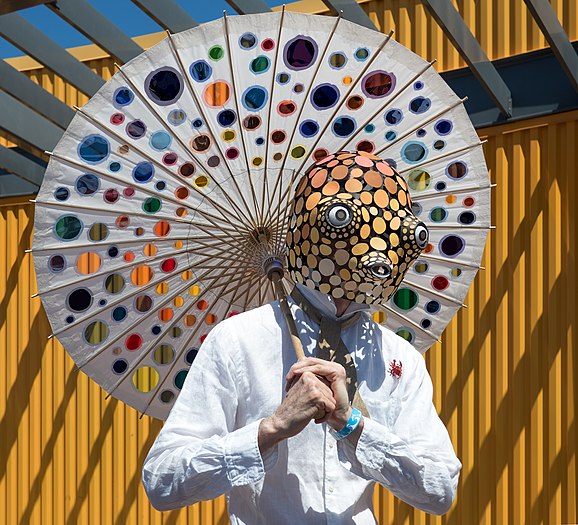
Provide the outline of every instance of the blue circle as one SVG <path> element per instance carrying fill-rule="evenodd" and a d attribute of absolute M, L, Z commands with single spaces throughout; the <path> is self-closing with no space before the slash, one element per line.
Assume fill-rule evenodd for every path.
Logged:
<path fill-rule="evenodd" d="M 421 138 L 425 136 L 427 132 L 426 131 L 425 129 L 421 128 L 416 133 L 417 137 Z"/>
<path fill-rule="evenodd" d="M 99 300 L 99 306 L 105 306 L 107 303 L 106 299 L 103 299 Z"/>
<path fill-rule="evenodd" d="M 142 121 L 137 119 L 128 123 L 126 127 L 126 131 L 129 136 L 135 139 L 140 139 L 145 135 L 146 131 L 146 125 Z"/>
<path fill-rule="evenodd" d="M 438 191 L 443 191 L 445 190 L 447 185 L 446 184 L 446 183 L 441 181 L 436 183 L 435 188 Z"/>
<path fill-rule="evenodd" d="M 258 137 L 255 141 L 255 143 L 259 146 L 263 145 L 265 142 L 264 138 L 262 137 Z"/>
<path fill-rule="evenodd" d="M 196 348 L 192 348 L 187 351 L 187 352 L 185 356 L 185 360 L 188 364 L 192 364 L 197 355 L 198 351 L 198 349 Z"/>
<path fill-rule="evenodd" d="M 119 252 L 118 248 L 115 246 L 113 246 L 108 249 L 108 255 L 112 258 L 114 258 L 118 256 Z"/>
<path fill-rule="evenodd" d="M 417 97 L 410 101 L 409 105 L 409 109 L 412 113 L 419 114 L 423 113 L 430 109 L 431 105 L 431 100 L 425 97 L 419 96 L 421 97 Z"/>
<path fill-rule="evenodd" d="M 117 172 L 120 171 L 121 167 L 121 165 L 120 163 L 115 161 L 116 162 L 111 162 L 109 165 L 109 170 L 113 172 Z"/>
<path fill-rule="evenodd" d="M 115 374 L 120 375 L 124 373 L 128 368 L 129 367 L 128 362 L 124 359 L 116 359 L 112 365 L 112 369 Z"/>
<path fill-rule="evenodd" d="M 163 191 L 165 189 L 166 185 L 167 184 L 163 181 L 159 181 L 155 184 L 155 188 L 159 191 Z"/>
<path fill-rule="evenodd" d="M 244 107 L 250 111 L 258 111 L 262 109 L 266 105 L 268 98 L 268 93 L 266 89 L 260 86 L 252 86 L 243 93 L 242 100 Z"/>
<path fill-rule="evenodd" d="M 84 174 L 77 179 L 75 185 L 78 193 L 82 195 L 89 196 L 95 193 L 99 190 L 100 186 L 100 180 L 96 175 L 92 174 Z"/>
<path fill-rule="evenodd" d="M 431 314 L 435 314 L 438 313 L 441 307 L 440 303 L 437 301 L 433 300 L 426 303 L 425 308 L 426 311 Z"/>
<path fill-rule="evenodd" d="M 157 131 L 152 134 L 150 140 L 150 146 L 154 149 L 158 151 L 162 151 L 166 149 L 171 145 L 172 141 L 172 137 L 165 131 Z"/>
<path fill-rule="evenodd" d="M 220 112 L 217 117 L 218 123 L 223 127 L 229 127 L 235 123 L 237 119 L 236 113 L 233 110 L 227 109 Z"/>
<path fill-rule="evenodd" d="M 389 141 L 393 141 L 397 137 L 397 133 L 395 131 L 391 130 L 390 130 L 385 133 L 385 139 Z"/>
<path fill-rule="evenodd" d="M 386 113 L 384 118 L 385 118 L 386 123 L 390 125 L 396 125 L 400 123 L 403 119 L 403 112 L 399 109 L 391 109 Z"/>
<path fill-rule="evenodd" d="M 110 155 L 110 145 L 107 139 L 100 135 L 94 134 L 95 135 L 90 135 L 83 139 L 78 148 L 78 154 L 81 159 L 90 164 L 97 164 L 105 160 Z"/>
<path fill-rule="evenodd" d="M 125 87 L 121 87 L 116 90 L 114 94 L 114 102 L 119 106 L 126 106 L 130 104 L 134 99 L 134 94 L 129 88 Z"/>
<path fill-rule="evenodd" d="M 196 119 L 192 121 L 192 126 L 195 128 L 199 128 L 203 126 L 203 121 L 199 118 Z"/>
<path fill-rule="evenodd" d="M 247 32 L 239 37 L 239 45 L 242 49 L 247 50 L 253 49 L 257 44 L 258 40 L 255 34 Z"/>
<path fill-rule="evenodd" d="M 333 107 L 338 102 L 340 95 L 338 88 L 334 84 L 325 83 L 314 88 L 310 97 L 311 102 L 314 107 L 319 110 L 324 110 Z"/>
<path fill-rule="evenodd" d="M 292 76 L 288 73 L 284 72 L 281 72 L 277 74 L 276 79 L 278 83 L 282 85 L 286 84 L 290 81 L 291 77 Z"/>
<path fill-rule="evenodd" d="M 66 322 L 68 323 L 72 323 L 74 320 L 74 316 L 69 316 L 66 318 Z"/>
<path fill-rule="evenodd" d="M 69 198 L 70 194 L 70 192 L 68 188 L 64 187 L 58 187 L 54 192 L 54 196 L 56 200 L 61 201 L 65 201 Z"/>
<path fill-rule="evenodd" d="M 210 65 L 204 60 L 199 60 L 190 65 L 189 71 L 193 79 L 197 82 L 203 82 L 210 78 L 212 74 L 212 69 Z"/>
<path fill-rule="evenodd" d="M 430 319 L 425 318 L 423 319 L 422 319 L 420 323 L 423 329 L 428 329 L 431 325 L 432 324 Z"/>
<path fill-rule="evenodd" d="M 156 335 L 160 334 L 161 330 L 161 327 L 157 325 L 156 325 L 152 327 L 151 332 L 154 334 L 152 335 Z"/>
<path fill-rule="evenodd" d="M 333 132 L 336 136 L 343 137 L 348 137 L 354 132 L 356 128 L 356 124 L 355 120 L 347 116 L 339 117 L 333 122 L 332 128 Z"/>
<path fill-rule="evenodd" d="M 417 90 L 421 90 L 424 86 L 423 82 L 419 81 L 418 81 L 414 83 L 414 89 Z"/>
<path fill-rule="evenodd" d="M 128 313 L 126 308 L 122 306 L 117 306 L 112 312 L 112 319 L 119 322 L 125 319 Z"/>
<path fill-rule="evenodd" d="M 417 141 L 408 141 L 402 148 L 400 154 L 404 161 L 410 164 L 414 164 L 420 162 L 426 158 L 428 153 L 428 150 L 424 143 Z"/>
<path fill-rule="evenodd" d="M 173 109 L 168 115 L 168 122 L 175 126 L 181 125 L 182 123 L 186 121 L 187 116 L 185 111 L 181 109 Z"/>
<path fill-rule="evenodd" d="M 358 48 L 355 52 L 355 56 L 356 60 L 363 62 L 364 61 L 369 57 L 370 53 L 368 49 L 364 47 L 360 48 Z"/>
<path fill-rule="evenodd" d="M 367 133 L 373 133 L 375 130 L 375 125 L 373 124 L 369 124 L 365 126 L 364 131 Z"/>
<path fill-rule="evenodd" d="M 448 135 L 452 131 L 453 127 L 453 125 L 451 121 L 445 119 L 441 119 L 443 120 L 439 120 L 434 126 L 434 131 L 435 129 L 436 133 L 442 136 Z"/>
<path fill-rule="evenodd" d="M 315 136 L 319 132 L 319 127 L 318 123 L 312 120 L 306 120 L 301 123 L 299 128 L 301 135 L 307 138 Z"/>
<path fill-rule="evenodd" d="M 146 162 L 141 162 L 134 167 L 132 175 L 135 181 L 139 183 L 146 183 L 153 179 L 154 173 L 154 167 L 151 162 L 145 161 Z"/>

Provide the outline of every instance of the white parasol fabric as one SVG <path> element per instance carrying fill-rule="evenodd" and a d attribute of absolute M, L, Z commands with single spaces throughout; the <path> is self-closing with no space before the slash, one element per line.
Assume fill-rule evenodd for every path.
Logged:
<path fill-rule="evenodd" d="M 490 185 L 480 142 L 462 103 L 428 63 L 387 36 L 338 18 L 280 12 L 220 19 L 167 38 L 122 67 L 77 114 L 51 156 L 45 179 L 36 201 L 34 251 L 38 289 L 55 334 L 79 367 L 107 391 L 142 413 L 165 419 L 203 340 L 214 325 L 229 316 L 274 300 L 272 288 L 262 269 L 262 260 L 274 255 L 284 258 L 288 209 L 295 183 L 309 164 L 339 150 L 372 152 L 385 158 L 408 180 L 416 214 L 430 229 L 430 243 L 390 302 L 373 317 L 424 352 L 439 336 L 461 305 L 478 269 L 490 224 Z"/>

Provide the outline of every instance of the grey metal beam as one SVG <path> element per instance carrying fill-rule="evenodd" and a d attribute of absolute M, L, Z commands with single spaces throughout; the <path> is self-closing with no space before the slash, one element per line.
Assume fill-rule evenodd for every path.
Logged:
<path fill-rule="evenodd" d="M 144 51 L 143 49 L 89 3 L 85 0 L 58 0 L 46 6 L 61 17 L 89 39 L 124 64 Z"/>
<path fill-rule="evenodd" d="M 4 168 L 7 172 L 12 173 L 24 180 L 39 187 L 42 182 L 46 166 L 46 163 L 34 157 L 35 161 L 27 155 L 21 154 L 19 148 L 7 148 L 0 145 L 0 167 Z"/>
<path fill-rule="evenodd" d="M 255 14 L 267 12 L 271 12 L 271 9 L 264 0 L 226 0 L 228 4 L 240 14 Z"/>
<path fill-rule="evenodd" d="M 550 3 L 546 0 L 524 0 L 529 10 L 545 37 L 575 90 L 578 92 L 578 56 L 571 43 L 563 27 L 557 17 Z"/>
<path fill-rule="evenodd" d="M 34 184 L 32 184 L 14 174 L 1 170 L 0 171 L 0 198 L 4 198 L 28 195 L 34 195 L 38 193 L 39 188 Z"/>
<path fill-rule="evenodd" d="M 198 24 L 190 15 L 179 6 L 175 0 L 131 0 L 135 4 L 149 16 L 158 24 L 166 30 L 175 33 L 197 26 Z"/>
<path fill-rule="evenodd" d="M 425 6 L 457 49 L 474 74 L 504 116 L 510 116 L 512 111 L 512 99 L 510 91 L 460 15 L 450 0 L 422 0 Z"/>
<path fill-rule="evenodd" d="M 373 30 L 378 30 L 377 28 L 363 9 L 355 0 L 323 0 L 323 2 L 335 15 L 342 11 L 342 15 L 345 19 Z"/>
<path fill-rule="evenodd" d="M 24 74 L 18 71 L 3 60 L 0 60 L 0 89 L 4 90 L 49 119 L 65 130 L 75 114 L 73 109 L 72 109 L 50 93 L 34 82 Z"/>
<path fill-rule="evenodd" d="M 0 34 L 17 47 L 50 69 L 87 95 L 92 96 L 104 83 L 103 79 L 61 47 L 25 19 L 16 13 L 0 16 Z"/>
<path fill-rule="evenodd" d="M 0 91 L 0 114 L 2 117 L 0 120 L 0 128 L 5 130 L 17 137 L 42 150 L 51 151 L 56 145 L 63 134 L 63 130 L 54 124 L 23 104 L 15 98 L 8 94 Z"/>
<path fill-rule="evenodd" d="M 47 0 L 0 0 L 0 15 L 8 14 L 9 13 L 47 3 Z"/>

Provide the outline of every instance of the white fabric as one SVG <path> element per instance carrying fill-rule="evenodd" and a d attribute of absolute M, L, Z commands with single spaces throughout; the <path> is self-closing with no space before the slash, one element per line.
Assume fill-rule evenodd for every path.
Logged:
<path fill-rule="evenodd" d="M 338 442 L 329 434 L 327 425 L 311 423 L 298 435 L 284 441 L 261 457 L 258 445 L 258 429 L 261 419 L 273 413 L 282 401 L 286 374 L 295 360 L 288 333 L 277 302 L 225 320 L 212 330 L 201 348 L 169 417 L 150 451 L 143 468 L 143 483 L 152 504 L 159 510 L 173 509 L 227 494 L 231 524 L 263 525 L 306 524 L 375 524 L 372 501 L 374 482 L 380 483 L 401 499 L 430 513 L 441 514 L 448 510 L 454 499 L 461 464 L 455 456 L 449 437 L 432 404 L 432 384 L 421 355 L 402 339 L 376 324 L 363 312 L 360 321 L 342 332 L 342 339 L 355 359 L 360 391 L 370 413 L 356 448 L 348 439 Z M 296 305 L 291 304 L 306 354 L 313 355 L 318 328 Z M 327 296 L 301 288 L 307 297 L 327 314 L 335 315 L 335 307 Z M 399 379 L 387 372 L 393 358 L 403 363 L 402 375 Z"/>

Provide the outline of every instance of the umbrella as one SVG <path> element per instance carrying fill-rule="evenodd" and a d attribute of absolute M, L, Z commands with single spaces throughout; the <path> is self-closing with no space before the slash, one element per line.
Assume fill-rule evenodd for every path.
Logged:
<path fill-rule="evenodd" d="M 286 274 L 270 270 L 285 265 L 288 213 L 295 185 L 308 165 L 342 149 L 381 156 L 405 178 L 412 193 L 413 211 L 430 228 L 430 242 L 388 304 L 373 316 L 423 352 L 437 339 L 460 306 L 478 269 L 489 226 L 490 183 L 479 140 L 461 101 L 428 63 L 386 35 L 365 29 L 343 19 L 283 12 L 223 18 L 169 37 L 123 66 L 77 114 L 53 152 L 37 199 L 33 250 L 39 291 L 54 333 L 81 369 L 111 394 L 143 413 L 165 419 L 205 337 L 218 321 L 270 301 L 290 283 Z"/>

